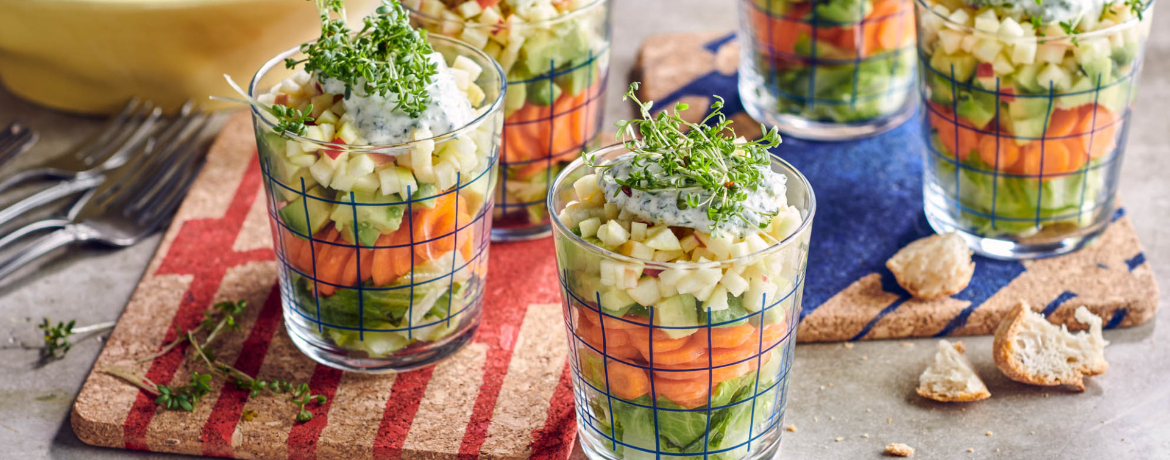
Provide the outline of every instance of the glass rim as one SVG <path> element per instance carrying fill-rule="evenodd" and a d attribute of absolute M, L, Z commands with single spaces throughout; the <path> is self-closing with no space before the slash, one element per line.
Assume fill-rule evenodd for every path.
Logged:
<path fill-rule="evenodd" d="M 535 21 L 530 21 L 526 20 L 518 23 L 524 25 L 537 27 L 542 26 L 552 25 L 568 21 L 591 10 L 602 4 L 608 4 L 611 0 L 593 0 L 592 2 L 580 8 L 546 19 Z M 498 25 L 473 22 L 461 17 L 459 21 L 446 18 L 429 15 L 409 6 L 403 5 L 410 15 L 415 16 L 423 20 L 430 21 L 436 23 L 456 23 L 461 24 L 465 27 L 471 25 L 478 29 L 493 28 L 498 27 Z"/>
<path fill-rule="evenodd" d="M 1039 43 L 1045 43 L 1053 41 L 1087 38 L 1096 38 L 1103 35 L 1111 35 L 1119 31 L 1130 28 L 1143 21 L 1135 15 L 1125 21 L 1110 26 L 1106 28 L 1074 34 L 1063 33 L 1059 35 L 1024 37 L 1007 37 L 975 29 L 973 25 L 962 24 L 955 21 L 933 9 L 933 5 L 928 4 L 926 0 L 914 0 L 936 18 L 940 19 L 950 28 L 973 34 L 977 33 L 1008 42 L 1020 41 L 1034 38 Z M 1142 11 L 1143 15 L 1148 14 L 1157 0 L 1149 0 Z M 935 1 L 934 5 L 942 5 Z"/>
<path fill-rule="evenodd" d="M 463 41 L 451 37 L 435 34 L 426 34 L 428 42 L 435 39 L 464 50 L 488 63 L 500 82 L 498 94 L 484 112 L 459 128 L 427 138 L 394 144 L 337 144 L 330 141 L 319 141 L 289 132 L 282 133 L 294 141 L 310 143 L 324 149 L 354 151 L 370 151 L 406 149 L 423 142 L 432 141 L 436 143 L 465 134 L 484 122 L 493 114 L 502 110 L 507 86 L 507 78 L 498 62 L 479 49 Z M 255 99 L 260 79 L 289 57 L 301 51 L 301 44 L 278 54 L 261 66 L 250 82 L 248 88 L 248 96 Z M 253 116 L 259 119 L 271 129 L 276 125 L 255 105 L 250 105 Z"/>
<path fill-rule="evenodd" d="M 759 257 L 777 251 L 797 241 L 798 236 L 809 230 L 816 213 L 816 197 L 810 182 L 795 166 L 776 155 L 769 154 L 771 165 L 778 165 L 794 173 L 807 192 L 809 201 L 807 216 L 802 217 L 802 222 L 793 233 L 783 239 L 760 250 L 734 258 L 703 262 L 660 262 L 640 259 L 624 255 L 590 243 L 569 230 L 561 220 L 553 206 L 557 193 L 565 179 L 573 172 L 585 166 L 584 162 L 586 157 L 597 157 L 625 147 L 624 143 L 615 143 L 589 152 L 576 159 L 562 170 L 550 185 L 545 205 L 549 211 L 551 224 L 555 230 L 568 236 L 574 243 L 602 256 L 624 262 L 648 265 L 658 267 L 691 269 L 721 266 Z"/>

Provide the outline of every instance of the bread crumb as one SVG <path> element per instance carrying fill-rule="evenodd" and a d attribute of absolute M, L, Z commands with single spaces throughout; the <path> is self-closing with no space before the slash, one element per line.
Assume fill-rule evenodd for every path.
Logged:
<path fill-rule="evenodd" d="M 868 356 L 867 355 L 863 355 L 861 359 L 864 361 L 864 360 L 868 360 Z"/>
<path fill-rule="evenodd" d="M 837 437 L 836 439 L 835 437 L 835 442 L 840 442 L 844 440 L 844 438 L 842 437 Z"/>
<path fill-rule="evenodd" d="M 869 413 L 873 411 L 869 408 L 866 408 L 865 412 Z"/>
<path fill-rule="evenodd" d="M 819 418 L 815 416 L 814 417 L 814 422 L 819 422 Z"/>
<path fill-rule="evenodd" d="M 891 424 L 892 422 L 892 418 L 888 418 L 887 420 L 887 424 Z"/>
<path fill-rule="evenodd" d="M 868 438 L 871 436 L 868 433 L 864 433 L 862 436 L 862 438 Z"/>
<path fill-rule="evenodd" d="M 846 342 L 842 345 L 847 349 L 852 349 L 854 348 L 854 344 L 850 342 Z"/>
<path fill-rule="evenodd" d="M 908 348 L 910 347 L 914 347 L 914 343 L 910 342 L 901 342 L 901 346 L 904 347 Z"/>
<path fill-rule="evenodd" d="M 945 297 L 959 292 L 966 288 L 972 277 L 975 265 L 971 258 L 972 252 L 963 238 L 956 233 L 933 235 L 915 241 L 902 248 L 886 262 L 886 266 L 893 274 L 898 283 L 915 297 L 922 299 L 931 299 Z"/>
<path fill-rule="evenodd" d="M 987 431 L 986 434 L 986 436 L 990 437 L 993 436 L 993 432 L 989 431 Z"/>
<path fill-rule="evenodd" d="M 914 449 L 907 445 L 902 443 L 889 443 L 885 448 L 885 452 L 891 455 L 902 457 L 908 457 L 914 455 Z"/>
<path fill-rule="evenodd" d="M 970 448 L 966 451 L 973 454 L 974 450 L 973 448 Z"/>
<path fill-rule="evenodd" d="M 1035 435 L 1036 432 L 1034 431 L 1030 431 L 1031 436 L 1032 435 Z"/>
<path fill-rule="evenodd" d="M 832 421 L 836 419 L 835 418 L 834 416 L 830 416 L 830 420 Z"/>
<path fill-rule="evenodd" d="M 834 384 L 831 382 L 829 382 L 828 385 L 829 387 L 833 387 Z"/>
<path fill-rule="evenodd" d="M 823 391 L 824 390 L 827 388 L 823 385 L 820 385 L 819 388 L 819 390 Z"/>
<path fill-rule="evenodd" d="M 967 402 L 985 399 L 991 396 L 990 392 L 979 376 L 969 360 L 964 355 L 965 347 L 962 342 L 952 343 L 944 339 L 939 341 L 937 345 L 938 349 L 932 361 L 919 377 L 919 384 L 916 391 L 920 396 L 940 402 Z"/>
<path fill-rule="evenodd" d="M 790 432 L 797 432 L 797 427 L 794 425 L 788 425 L 785 429 Z"/>

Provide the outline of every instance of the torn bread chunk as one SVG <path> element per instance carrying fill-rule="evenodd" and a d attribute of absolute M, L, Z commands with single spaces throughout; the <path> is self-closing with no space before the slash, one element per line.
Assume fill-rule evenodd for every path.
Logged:
<path fill-rule="evenodd" d="M 971 280 L 975 265 L 971 259 L 971 252 L 964 240 L 956 232 L 943 235 L 933 235 L 912 242 L 900 250 L 886 262 L 886 266 L 894 275 L 898 283 L 915 297 L 928 300 L 948 296 L 962 291 Z"/>
<path fill-rule="evenodd" d="M 891 455 L 901 457 L 908 457 L 914 455 L 914 449 L 907 445 L 902 443 L 889 443 L 885 448 L 885 452 Z"/>
<path fill-rule="evenodd" d="M 917 393 L 926 398 L 944 402 L 966 402 L 980 400 L 990 397 L 990 393 L 987 388 L 974 369 L 970 361 L 964 355 L 965 349 L 962 342 L 951 343 L 945 339 L 938 342 L 938 351 L 934 358 L 934 362 L 927 367 L 920 377 Z"/>
<path fill-rule="evenodd" d="M 1064 325 L 1053 325 L 1041 314 L 1033 311 L 1026 302 L 1021 302 L 1000 323 L 995 333 L 993 354 L 997 367 L 1008 377 L 1019 382 L 1045 386 L 1068 385 L 1084 390 L 1083 377 L 1104 373 L 1108 367 L 1103 350 L 1108 343 L 1102 336 L 1102 319 L 1083 306 L 1076 309 L 1073 316 L 1081 323 L 1089 325 L 1089 332 L 1070 333 Z"/>

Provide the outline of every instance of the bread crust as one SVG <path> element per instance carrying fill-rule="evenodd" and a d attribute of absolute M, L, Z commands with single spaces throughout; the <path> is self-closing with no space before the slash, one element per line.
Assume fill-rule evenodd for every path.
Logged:
<path fill-rule="evenodd" d="M 916 393 L 925 398 L 941 402 L 971 402 L 989 398 L 991 395 L 984 384 L 984 389 L 980 391 L 970 391 L 958 393 L 944 393 L 931 391 L 926 385 L 920 384 L 916 389 Z M 956 342 L 951 345 L 961 355 L 965 355 L 965 345 L 961 342 Z M 967 362 L 968 366 L 971 363 Z"/>
<path fill-rule="evenodd" d="M 957 236 L 952 233 L 932 235 L 914 241 L 902 248 L 885 263 L 886 267 L 894 276 L 896 282 L 914 297 L 923 300 L 930 300 L 947 297 L 960 292 L 966 288 L 970 282 L 974 272 L 975 263 L 971 259 L 971 251 L 966 249 L 965 243 Z M 948 244 L 962 244 L 965 251 L 965 259 L 956 266 L 950 268 L 955 271 L 949 275 L 953 278 L 948 279 L 939 286 L 917 286 L 909 275 L 916 270 L 904 264 L 909 263 L 923 251 L 946 249 Z M 939 252 L 934 252 L 930 258 L 935 261 L 939 256 Z M 939 289 L 934 292 L 927 291 L 935 288 Z M 958 243 L 953 240 L 958 239 Z"/>
<path fill-rule="evenodd" d="M 1084 376 L 1096 375 L 1104 372 L 1107 368 L 1107 363 L 1099 368 L 1084 366 L 1065 379 L 1047 377 L 1030 372 L 1016 357 L 1019 351 L 1015 339 L 1023 327 L 1027 313 L 1031 312 L 1031 308 L 1027 302 L 1021 300 L 1005 317 L 998 325 L 994 334 L 993 349 L 993 357 L 997 367 L 1003 374 L 1014 381 L 1041 386 L 1071 385 L 1079 391 L 1084 391 Z"/>

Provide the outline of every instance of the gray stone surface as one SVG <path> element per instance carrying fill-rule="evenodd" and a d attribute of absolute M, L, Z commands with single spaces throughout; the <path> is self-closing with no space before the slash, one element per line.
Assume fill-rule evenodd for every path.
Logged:
<path fill-rule="evenodd" d="M 781 458 L 879 458 L 884 444 L 901 441 L 918 449 L 917 458 L 1170 458 L 1170 349 L 1170 321 L 1164 313 L 1154 321 L 1135 328 L 1107 332 L 1110 369 L 1105 375 L 1091 378 L 1084 394 L 1022 386 L 1004 379 L 990 360 L 990 337 L 966 338 L 969 354 L 994 395 L 990 400 L 967 405 L 942 405 L 923 400 L 912 392 L 918 375 L 933 353 L 933 340 L 862 342 L 847 350 L 841 344 L 801 345 L 798 350 L 785 425 L 796 425 L 797 433 L 784 432 Z M 180 458 L 173 456 L 94 448 L 79 443 L 68 424 L 69 407 L 102 346 L 97 339 L 81 340 L 64 360 L 37 367 L 39 332 L 33 324 L 43 316 L 61 319 L 76 318 L 79 325 L 116 320 L 158 242 L 157 236 L 133 248 L 117 251 L 73 247 L 33 270 L 0 285 L 0 447 L 0 458 Z M 1162 306 L 1170 295 L 1170 184 L 1164 177 L 1170 166 L 1170 125 L 1165 114 L 1170 101 L 1170 32 L 1170 13 L 1162 9 L 1156 15 L 1123 173 L 1122 191 L 1132 219 L 1163 289 Z M 616 0 L 614 50 L 607 118 L 611 122 L 630 114 L 619 98 L 641 41 L 652 33 L 728 30 L 735 26 L 735 3 L 729 0 Z M 19 116 L 43 132 L 43 140 L 18 162 L 0 170 L 1 175 L 59 153 L 94 130 L 100 124 L 94 119 L 61 115 L 20 101 L 0 89 L 0 126 Z"/>

